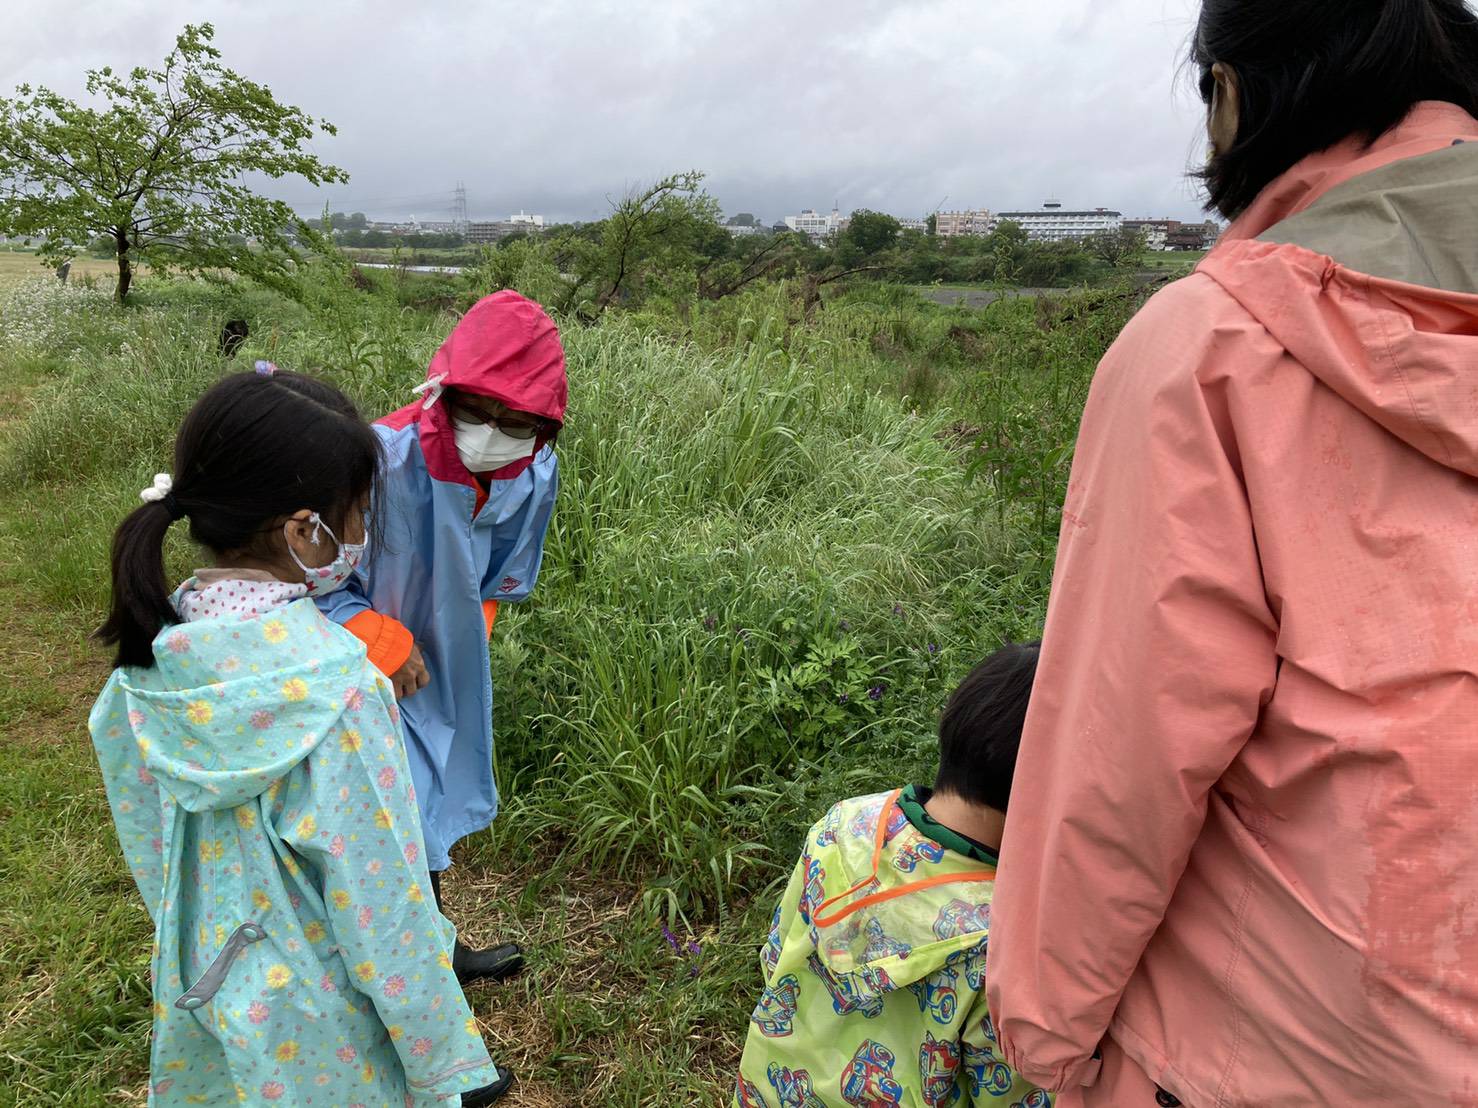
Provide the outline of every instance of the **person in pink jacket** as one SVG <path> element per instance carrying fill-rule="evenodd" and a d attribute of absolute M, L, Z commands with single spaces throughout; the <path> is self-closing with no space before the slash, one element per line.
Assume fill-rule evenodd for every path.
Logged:
<path fill-rule="evenodd" d="M 1212 204 L 1236 221 L 1194 274 L 1156 294 L 1107 353 L 1091 390 L 1068 491 L 1043 651 L 1012 793 L 1021 800 L 1005 833 L 993 919 L 988 999 L 1006 1061 L 1027 1080 L 1062 1093 L 1059 1106 L 1233 1106 L 1478 1105 L 1478 120 L 1478 17 L 1460 0 L 1205 0 L 1194 46 L 1216 151 L 1204 173 Z"/>

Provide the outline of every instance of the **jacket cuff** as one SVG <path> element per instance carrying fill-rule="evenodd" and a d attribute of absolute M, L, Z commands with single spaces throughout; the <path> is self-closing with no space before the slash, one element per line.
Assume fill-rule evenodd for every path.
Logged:
<path fill-rule="evenodd" d="M 1095 1084 L 1098 1079 L 1102 1063 L 1101 1053 L 1096 1052 L 1090 1057 L 1067 1063 L 1054 1068 L 1044 1068 L 1032 1065 L 1030 1061 L 1019 1056 L 1017 1052 L 1002 1043 L 1004 1057 L 1007 1064 L 1018 1076 L 1039 1087 L 1054 1092 L 1061 1092 Z"/>
<path fill-rule="evenodd" d="M 369 661 L 386 676 L 392 675 L 405 665 L 410 656 L 414 643 L 413 637 L 407 628 L 397 621 L 372 610 L 365 610 L 350 618 L 343 626 L 366 644 Z"/>

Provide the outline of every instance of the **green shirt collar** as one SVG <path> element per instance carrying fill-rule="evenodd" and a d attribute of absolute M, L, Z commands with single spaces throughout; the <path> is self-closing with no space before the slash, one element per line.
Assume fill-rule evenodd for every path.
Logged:
<path fill-rule="evenodd" d="M 945 848 L 993 867 L 998 865 L 997 853 L 981 843 L 957 832 L 934 819 L 924 807 L 932 795 L 932 790 L 921 786 L 910 785 L 904 788 L 897 801 L 899 809 L 910 824 L 922 834 Z"/>

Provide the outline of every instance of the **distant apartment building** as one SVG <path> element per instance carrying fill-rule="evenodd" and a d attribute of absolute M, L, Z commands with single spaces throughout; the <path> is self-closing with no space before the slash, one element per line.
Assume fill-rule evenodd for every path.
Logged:
<path fill-rule="evenodd" d="M 515 234 L 541 231 L 545 225 L 545 218 L 541 215 L 531 215 L 522 211 L 506 220 L 470 222 L 466 225 L 466 239 L 471 244 L 486 244 L 496 242 Z"/>
<path fill-rule="evenodd" d="M 477 221 L 466 224 L 466 239 L 471 244 L 487 244 L 496 242 L 517 232 L 527 230 L 527 227 L 516 225 L 509 221 Z"/>
<path fill-rule="evenodd" d="M 897 221 L 901 230 L 910 230 L 922 232 L 927 231 L 927 221 L 921 218 L 905 217 L 894 217 Z"/>
<path fill-rule="evenodd" d="M 1212 219 L 1203 223 L 1191 224 L 1182 224 L 1166 236 L 1166 250 L 1208 250 L 1213 247 L 1223 231 L 1223 227 Z"/>
<path fill-rule="evenodd" d="M 984 236 L 989 234 L 992 228 L 993 221 L 991 213 L 986 209 L 936 212 L 935 234 L 939 237 L 974 236 Z"/>
<path fill-rule="evenodd" d="M 413 215 L 410 221 L 409 228 L 411 233 L 426 234 L 451 234 L 458 232 L 458 225 L 451 221 L 417 221 Z"/>
<path fill-rule="evenodd" d="M 1123 223 L 1122 213 L 1102 208 L 1087 210 L 1064 210 L 1059 201 L 1049 200 L 1037 211 L 999 212 L 996 217 L 997 222 L 1013 222 L 1022 226 L 1031 240 L 1049 242 L 1083 239 L 1100 233 L 1118 231 Z"/>
<path fill-rule="evenodd" d="M 814 241 L 820 242 L 843 229 L 848 221 L 835 209 L 828 215 L 822 215 L 811 209 L 805 209 L 798 215 L 784 217 L 786 228 L 806 235 Z"/>
<path fill-rule="evenodd" d="M 1143 236 L 1146 248 L 1153 251 L 1164 251 L 1170 249 L 1167 243 L 1169 235 L 1178 230 L 1182 225 L 1180 221 L 1167 218 L 1161 219 L 1147 218 L 1143 219 L 1125 219 L 1121 226 L 1126 230 L 1137 231 Z"/>

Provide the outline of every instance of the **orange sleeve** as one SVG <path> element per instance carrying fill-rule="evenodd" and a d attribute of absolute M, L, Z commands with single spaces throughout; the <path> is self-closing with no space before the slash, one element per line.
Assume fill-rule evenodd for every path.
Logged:
<path fill-rule="evenodd" d="M 499 609 L 499 601 L 495 599 L 491 599 L 483 601 L 483 611 L 489 639 L 496 621 Z"/>
<path fill-rule="evenodd" d="M 343 626 L 366 644 L 369 661 L 387 676 L 396 673 L 409 659 L 414 642 L 413 637 L 407 628 L 397 621 L 372 610 L 365 610 L 350 618 Z"/>

